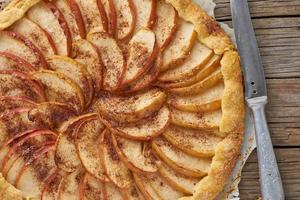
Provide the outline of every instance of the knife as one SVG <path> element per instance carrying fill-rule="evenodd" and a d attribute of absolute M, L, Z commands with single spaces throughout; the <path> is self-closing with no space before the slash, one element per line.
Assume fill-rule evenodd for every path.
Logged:
<path fill-rule="evenodd" d="M 233 24 L 238 50 L 241 56 L 241 61 L 244 78 L 245 92 L 245 96 L 247 104 L 251 108 L 254 118 L 258 160 L 261 190 L 263 200 L 284 200 L 284 193 L 281 179 L 268 128 L 265 112 L 265 107 L 267 103 L 267 94 L 266 83 L 260 55 L 249 11 L 247 0 L 230 0 Z"/>

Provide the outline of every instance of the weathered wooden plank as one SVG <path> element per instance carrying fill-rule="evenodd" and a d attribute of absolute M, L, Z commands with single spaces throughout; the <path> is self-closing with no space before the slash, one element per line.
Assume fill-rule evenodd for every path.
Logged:
<path fill-rule="evenodd" d="M 252 17 L 262 17 L 283 16 L 295 16 L 300 15 L 300 4 L 299 0 L 248 0 L 251 14 Z M 231 18 L 230 6 L 229 1 L 231 0 L 215 0 L 213 1 L 217 4 L 216 11 L 216 18 L 220 20 L 232 19 Z"/>
<path fill-rule="evenodd" d="M 300 194 L 300 148 L 276 148 L 275 151 L 277 158 L 283 181 L 284 188 L 286 196 L 286 199 L 291 200 L 299 200 Z M 242 200 L 255 200 L 260 195 L 259 178 L 258 169 L 257 156 L 255 151 L 250 157 L 248 161 L 243 170 L 242 176 L 242 180 L 240 184 L 240 195 Z"/>
<path fill-rule="evenodd" d="M 273 18 L 253 19 L 253 25 L 255 29 L 258 42 L 267 78 L 281 78 L 300 77 L 300 17 L 295 17 L 291 18 Z M 231 22 L 227 22 L 231 27 Z"/>

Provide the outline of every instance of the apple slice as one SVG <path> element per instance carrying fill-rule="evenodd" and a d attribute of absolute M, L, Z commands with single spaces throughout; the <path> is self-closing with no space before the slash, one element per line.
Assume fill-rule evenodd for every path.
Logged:
<path fill-rule="evenodd" d="M 105 127 L 104 126 L 99 120 L 98 116 L 94 116 L 94 117 L 81 123 L 76 130 L 76 146 L 78 154 L 82 164 L 88 172 L 98 179 L 104 181 L 108 180 L 107 179 L 106 175 L 104 175 L 103 165 L 101 159 L 100 154 L 102 153 L 99 148 L 99 145 L 103 139 L 103 132 Z"/>
<path fill-rule="evenodd" d="M 37 24 L 45 31 L 51 36 L 51 38 L 55 45 L 56 51 L 61 55 L 70 55 L 71 51 L 72 38 L 71 35 L 70 30 L 65 19 L 63 15 L 60 11 L 55 5 L 54 3 L 47 0 L 43 0 L 45 1 L 41 1 L 30 9 L 27 13 L 28 18 Z"/>
<path fill-rule="evenodd" d="M 81 168 L 78 168 L 77 170 L 71 173 L 65 175 L 62 179 L 59 185 L 57 197 L 57 200 L 63 200 L 70 199 L 79 200 L 80 196 L 80 186 L 82 181 L 83 181 L 85 173 Z"/>
<path fill-rule="evenodd" d="M 9 159 L 5 161 L 1 170 L 1 172 L 3 176 L 4 177 L 6 178 L 8 182 L 12 184 L 12 182 L 9 182 L 11 181 L 7 179 L 7 175 L 9 170 L 13 167 L 14 163 L 18 160 L 19 156 L 16 151 L 15 153 L 14 153 L 11 155 L 10 155 Z M 23 149 L 26 150 L 28 149 Z"/>
<path fill-rule="evenodd" d="M 23 107 L 30 108 L 32 108 L 36 106 L 36 103 L 29 99 L 30 98 L 22 97 L 5 96 L 1 96 L 0 99 L 0 116 L 3 113 L 9 111 L 7 110 L 11 110 Z"/>
<path fill-rule="evenodd" d="M 171 187 L 180 192 L 188 195 L 194 194 L 193 193 L 195 185 L 201 180 L 199 178 L 195 178 L 182 175 L 178 173 L 168 166 L 162 162 L 158 162 L 157 164 L 160 175 Z"/>
<path fill-rule="evenodd" d="M 106 31 L 108 30 L 108 22 L 104 7 L 101 1 L 99 0 L 71 0 L 70 2 L 74 1 L 75 4 L 76 2 L 79 8 L 84 22 L 85 28 L 87 34 L 90 33 Z"/>
<path fill-rule="evenodd" d="M 155 33 L 156 37 L 156 40 L 160 49 L 162 50 L 166 48 L 169 45 L 173 38 L 176 31 L 177 17 L 178 19 L 177 13 L 174 8 L 163 0 L 158 0 L 157 3 L 156 8 L 157 20 L 153 29 Z"/>
<path fill-rule="evenodd" d="M 198 73 L 191 77 L 187 77 L 182 79 L 183 80 L 179 80 L 172 82 L 160 82 L 156 84 L 159 86 L 165 88 L 180 88 L 192 85 L 201 81 L 210 75 L 220 67 L 220 61 L 222 57 L 218 55 L 214 55 L 210 60 L 203 68 L 203 69 L 198 72 Z"/>
<path fill-rule="evenodd" d="M 178 88 L 172 88 L 168 90 L 170 92 L 174 94 L 186 96 L 190 95 L 194 95 L 202 93 L 219 83 L 223 80 L 223 76 L 221 70 L 222 69 L 219 69 L 211 74 L 211 75 L 207 77 L 202 81 L 189 86 Z"/>
<path fill-rule="evenodd" d="M 37 102 L 41 102 L 45 100 L 45 95 L 43 90 L 41 86 L 37 83 L 31 80 L 29 76 L 25 74 L 15 70 L 8 70 L 6 71 L 0 71 L 0 95 L 3 96 L 8 96 L 27 97 Z"/>
<path fill-rule="evenodd" d="M 169 110 L 166 106 L 163 106 L 158 112 L 155 116 L 150 116 L 150 117 L 140 121 L 137 123 L 130 124 L 116 125 L 108 122 L 104 120 L 104 122 L 110 130 L 114 133 L 127 138 L 137 140 L 150 140 L 155 137 L 156 137 L 165 131 L 169 124 L 171 116 L 169 115 L 171 114 Z"/>
<path fill-rule="evenodd" d="M 133 173 L 133 176 L 136 184 L 142 194 L 146 200 L 161 200 L 163 199 L 159 196 L 158 195 L 152 187 L 150 183 L 150 182 L 149 178 L 142 176 L 136 175 L 138 174 Z"/>
<path fill-rule="evenodd" d="M 127 189 L 121 191 L 122 193 L 123 199 L 138 200 L 145 200 L 145 198 L 144 198 L 142 193 L 139 190 L 134 182 L 133 181 L 129 188 L 125 188 Z"/>
<path fill-rule="evenodd" d="M 71 105 L 77 112 L 81 112 L 83 109 L 85 104 L 84 102 L 84 98 L 83 93 L 80 87 L 72 80 L 61 73 L 47 70 L 40 70 L 42 71 L 35 72 L 30 75 L 33 79 L 38 81 L 43 84 L 47 98 L 50 101 L 54 101 L 63 103 Z"/>
<path fill-rule="evenodd" d="M 76 112 L 72 107 L 67 104 L 64 104 L 56 102 L 46 102 L 37 105 L 28 112 L 28 116 L 29 120 L 35 123 L 44 125 L 44 127 L 46 127 L 52 130 L 57 130 L 63 122 L 67 120 L 76 116 Z"/>
<path fill-rule="evenodd" d="M 83 39 L 80 39 L 73 43 L 72 58 L 81 63 L 85 65 L 93 81 L 94 89 L 97 94 L 100 90 L 101 90 L 103 78 L 103 65 L 96 48 L 88 41 Z"/>
<path fill-rule="evenodd" d="M 217 110 L 212 112 L 202 113 L 194 113 L 181 111 L 174 108 L 172 108 L 171 111 L 171 121 L 172 123 L 182 127 L 199 129 L 201 130 L 205 130 L 216 133 L 218 132 L 219 126 L 222 116 L 222 112 L 221 110 Z"/>
<path fill-rule="evenodd" d="M 58 169 L 52 173 L 44 182 L 42 189 L 41 200 L 52 200 L 57 198 L 58 191 L 60 183 L 61 183 L 62 179 L 65 175 L 65 174 L 60 171 Z"/>
<path fill-rule="evenodd" d="M 108 34 L 113 37 L 115 34 L 117 23 L 117 15 L 113 0 L 102 0 L 103 5 L 105 10 L 108 21 Z"/>
<path fill-rule="evenodd" d="M 126 67 L 126 71 L 122 81 L 122 84 L 127 84 L 135 80 L 140 77 L 143 73 L 150 68 L 152 64 L 158 53 L 158 50 L 155 45 L 155 35 L 151 30 L 147 29 L 140 29 L 132 38 L 129 43 L 129 56 L 127 60 Z"/>
<path fill-rule="evenodd" d="M 108 93 L 100 93 L 99 97 L 94 106 L 95 110 L 106 118 L 114 120 L 121 123 L 132 122 L 137 122 L 143 118 L 148 117 L 152 115 L 160 109 L 166 101 L 166 94 L 158 89 L 153 89 L 143 93 L 132 96 L 126 97 L 122 97 L 117 95 L 113 95 Z"/>
<path fill-rule="evenodd" d="M 51 39 L 49 39 L 49 35 L 38 25 L 32 21 L 26 18 L 22 18 L 15 23 L 10 28 L 12 31 L 21 35 L 22 35 L 29 40 L 41 51 L 45 58 L 46 57 L 47 57 L 55 54 L 56 52 L 55 45 Z"/>
<path fill-rule="evenodd" d="M 196 42 L 191 51 L 189 56 L 188 57 L 182 64 L 177 67 L 173 69 L 168 70 L 158 77 L 158 80 L 164 82 L 170 82 L 180 80 L 186 78 L 192 77 L 204 67 L 213 55 L 213 51 L 208 48 L 199 42 Z"/>
<path fill-rule="evenodd" d="M 125 63 L 124 58 L 122 52 L 117 43 L 113 38 L 109 37 L 106 33 L 102 32 L 98 32 L 96 33 L 90 34 L 86 37 L 90 42 L 96 46 L 100 53 L 102 62 L 103 62 L 104 66 L 104 81 L 103 86 L 105 90 L 113 91 L 117 89 L 119 89 L 118 88 L 123 77 L 125 73 L 126 68 L 125 67 Z"/>
<path fill-rule="evenodd" d="M 117 14 L 116 17 L 117 17 L 116 20 L 117 21 L 116 26 L 116 38 L 119 40 L 127 40 L 132 34 L 134 30 L 136 23 L 136 11 L 135 6 L 132 0 L 113 0 L 114 6 Z"/>
<path fill-rule="evenodd" d="M 95 117 L 95 114 L 86 114 L 75 118 L 72 118 L 64 123 L 62 125 L 59 130 L 59 135 L 57 139 L 55 157 L 56 166 L 66 172 L 74 172 L 81 163 L 76 147 L 76 138 L 77 130 L 80 124 L 89 119 Z"/>
<path fill-rule="evenodd" d="M 151 29 L 155 25 L 156 19 L 156 8 L 157 10 L 156 4 L 157 4 L 156 0 L 136 0 L 132 2 L 134 3 L 136 10 L 136 15 L 137 15 L 135 31 L 139 31 L 142 28 L 147 28 Z"/>
<path fill-rule="evenodd" d="M 154 162 L 154 157 L 151 153 L 149 148 L 147 148 L 146 144 L 142 142 L 138 141 L 130 140 L 120 137 L 114 136 L 112 133 L 112 140 L 117 153 L 120 158 L 127 167 L 131 170 L 137 173 L 145 174 L 150 173 L 154 173 L 158 170 L 157 169 Z"/>
<path fill-rule="evenodd" d="M 105 194 L 105 198 L 103 199 L 110 200 L 122 200 L 124 199 L 122 194 L 118 188 L 112 183 L 106 183 L 104 184 Z"/>
<path fill-rule="evenodd" d="M 74 4 L 70 2 L 74 2 L 71 0 L 57 0 L 53 2 L 57 8 L 61 13 L 66 21 L 69 28 L 71 37 L 73 41 L 77 40 L 78 39 L 83 38 L 86 36 L 85 31 L 83 20 L 78 6 L 75 2 Z"/>
<path fill-rule="evenodd" d="M 100 181 L 87 173 L 86 173 L 84 177 L 81 185 L 80 194 L 80 200 L 93 200 L 104 199 L 105 196 L 104 191 L 104 184 Z"/>
<path fill-rule="evenodd" d="M 34 66 L 23 59 L 13 54 L 5 52 L 0 52 L 0 70 L 16 70 L 21 71 L 25 73 L 27 73 L 35 70 Z"/>
<path fill-rule="evenodd" d="M 221 142 L 222 138 L 216 136 L 204 131 L 194 129 L 190 129 L 182 128 L 172 125 L 163 133 L 163 137 L 169 142 L 176 147 L 180 149 L 184 152 L 193 156 L 200 157 L 209 157 L 207 158 L 214 156 L 215 152 L 216 145 L 220 142 Z"/>
<path fill-rule="evenodd" d="M 156 153 L 162 160 L 164 162 L 170 167 L 178 173 L 188 176 L 199 178 L 201 178 L 207 174 L 211 164 L 211 159 L 203 158 L 198 158 L 185 153 L 182 151 L 176 148 L 164 139 L 160 137 L 152 141 L 152 146 Z"/>
<path fill-rule="evenodd" d="M 0 36 L 0 44 L 1 42 L 0 50 L 1 52 L 5 52 L 16 55 L 17 56 L 24 59 L 37 69 L 45 66 L 45 61 L 41 56 L 38 49 L 28 40 L 23 37 L 12 32 L 5 31 L 1 31 Z"/>
<path fill-rule="evenodd" d="M 110 180 L 118 187 L 123 189 L 129 187 L 132 181 L 131 175 L 129 169 L 127 168 L 119 157 L 115 149 L 112 141 L 111 134 L 107 129 L 104 133 L 104 138 L 100 144 L 100 151 L 102 152 L 101 155 L 104 166 L 105 171 Z"/>
<path fill-rule="evenodd" d="M 223 94 L 224 88 L 224 83 L 220 82 L 222 83 L 220 83 L 197 95 L 189 96 L 171 96 L 170 100 L 169 101 L 170 104 L 177 109 L 184 111 L 191 112 L 209 112 L 214 111 L 221 108 L 221 102 Z"/>
<path fill-rule="evenodd" d="M 61 73 L 65 75 L 67 77 L 73 80 L 76 84 L 80 86 L 80 87 L 83 92 L 84 98 L 87 106 L 91 103 L 93 96 L 94 90 L 93 92 L 92 80 L 86 68 L 86 66 L 68 57 L 64 56 L 58 56 L 57 55 L 50 57 L 48 60 L 49 65 L 51 69 Z"/>
<path fill-rule="evenodd" d="M 178 23 L 177 31 L 173 39 L 170 43 L 165 49 L 163 53 L 163 65 L 161 69 L 163 71 L 165 71 L 173 68 L 178 66 L 179 64 L 183 63 L 188 56 L 194 44 L 197 39 L 197 35 L 195 31 L 194 30 L 194 25 L 188 22 L 181 20 Z"/>

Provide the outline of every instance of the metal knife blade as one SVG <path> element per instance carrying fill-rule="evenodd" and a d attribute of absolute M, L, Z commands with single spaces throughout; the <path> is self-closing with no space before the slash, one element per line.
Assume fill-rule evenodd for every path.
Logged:
<path fill-rule="evenodd" d="M 263 96 L 267 96 L 266 84 L 265 79 L 264 72 L 260 55 L 255 35 L 253 28 L 249 11 L 247 0 L 231 0 L 231 8 L 233 23 L 237 44 L 238 49 L 241 56 L 242 68 L 244 73 L 245 95 L 247 99 Z"/>

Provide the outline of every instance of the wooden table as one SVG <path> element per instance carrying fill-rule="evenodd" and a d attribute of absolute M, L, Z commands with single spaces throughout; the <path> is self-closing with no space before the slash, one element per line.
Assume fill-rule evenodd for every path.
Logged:
<path fill-rule="evenodd" d="M 268 85 L 269 104 L 267 108 L 267 115 L 277 158 L 282 177 L 287 200 L 300 200 L 300 0 L 248 0 L 260 50 L 262 57 Z M 242 179 L 240 186 L 241 200 L 252 200 L 256 199 L 260 196 L 260 192 L 257 160 L 256 156 L 256 152 L 254 152 L 245 166 L 242 175 Z M 217 20 L 231 24 L 231 18 L 229 0 L 214 0 L 217 4 L 216 13 Z"/>

